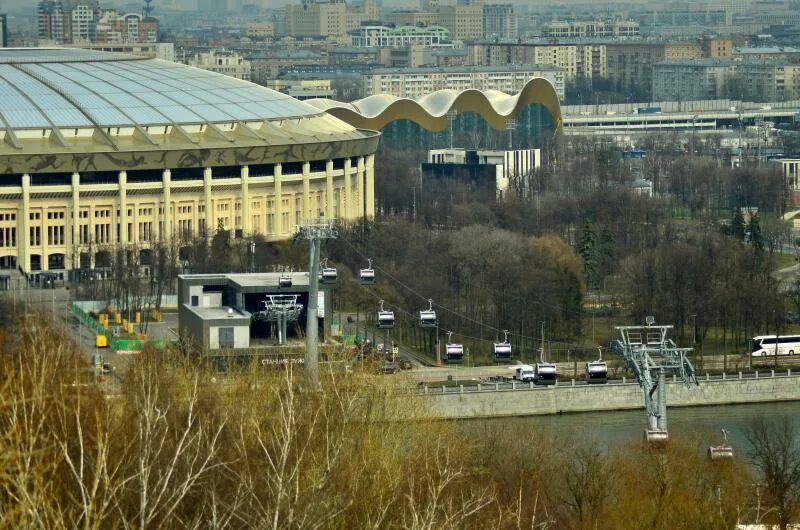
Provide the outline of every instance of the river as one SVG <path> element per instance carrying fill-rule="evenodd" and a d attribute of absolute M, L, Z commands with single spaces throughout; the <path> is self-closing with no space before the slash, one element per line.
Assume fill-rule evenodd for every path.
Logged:
<path fill-rule="evenodd" d="M 729 433 L 729 442 L 735 449 L 746 455 L 751 448 L 746 436 L 746 432 L 754 417 L 759 416 L 769 420 L 778 420 L 787 415 L 794 424 L 796 436 L 800 439 L 800 402 L 781 402 L 775 403 L 721 406 L 669 408 L 667 416 L 669 433 L 674 436 L 700 434 L 712 444 L 719 444 L 721 439 L 720 429 L 725 428 Z M 644 408 L 640 410 L 592 413 L 580 413 L 560 415 L 470 420 L 465 422 L 487 422 L 487 427 L 499 427 L 507 422 L 528 425 L 533 429 L 546 429 L 556 435 L 591 440 L 604 448 L 608 448 L 642 439 L 646 421 L 646 415 Z"/>

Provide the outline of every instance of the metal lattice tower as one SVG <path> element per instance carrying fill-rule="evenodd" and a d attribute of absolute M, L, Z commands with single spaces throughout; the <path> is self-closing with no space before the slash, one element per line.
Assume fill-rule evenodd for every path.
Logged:
<path fill-rule="evenodd" d="M 152 0 L 144 0 L 143 13 L 144 17 L 151 17 L 152 15 L 153 10 L 156 9 L 150 4 L 154 1 Z"/>
<path fill-rule="evenodd" d="M 317 313 L 318 303 L 318 282 L 321 244 L 325 240 L 338 238 L 338 231 L 332 220 L 318 220 L 298 226 L 293 241 L 307 240 L 310 246 L 309 259 L 309 281 L 308 302 L 306 324 L 306 349 L 304 361 L 307 374 L 312 385 L 319 386 Z"/>
<path fill-rule="evenodd" d="M 254 319 L 276 325 L 279 345 L 285 344 L 287 337 L 287 329 L 288 323 L 297 321 L 304 306 L 298 302 L 299 295 L 267 295 L 266 300 L 261 302 L 265 305 L 265 309 L 254 314 Z"/>
<path fill-rule="evenodd" d="M 677 376 L 688 387 L 698 384 L 693 367 L 687 356 L 692 348 L 679 348 L 672 340 L 667 338 L 667 332 L 674 326 L 668 325 L 656 326 L 652 317 L 647 317 L 647 326 L 616 326 L 621 338 L 612 342 L 612 349 L 623 358 L 633 372 L 643 392 L 648 421 L 647 429 L 644 434 L 649 442 L 664 442 L 668 439 L 667 424 L 667 409 L 666 380 L 667 376 Z"/>

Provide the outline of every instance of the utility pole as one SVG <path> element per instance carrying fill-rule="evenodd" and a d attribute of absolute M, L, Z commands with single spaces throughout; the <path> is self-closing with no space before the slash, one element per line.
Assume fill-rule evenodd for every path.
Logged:
<path fill-rule="evenodd" d="M 314 388 L 319 387 L 318 348 L 318 324 L 317 319 L 319 270 L 321 243 L 325 240 L 338 238 L 338 231 L 331 221 L 319 221 L 299 226 L 295 235 L 295 242 L 302 240 L 307 240 L 310 246 L 309 259 L 309 283 L 306 328 L 306 350 L 304 359 L 306 374 L 310 384 Z"/>
<path fill-rule="evenodd" d="M 454 145 L 454 122 L 457 116 L 458 112 L 454 109 L 450 109 L 446 115 L 449 123 L 450 141 L 450 148 L 453 149 Z"/>

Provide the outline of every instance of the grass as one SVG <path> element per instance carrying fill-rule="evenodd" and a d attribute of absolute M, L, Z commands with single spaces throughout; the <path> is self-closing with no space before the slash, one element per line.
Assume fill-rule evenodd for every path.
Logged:
<path fill-rule="evenodd" d="M 792 266 L 796 264 L 795 257 L 793 254 L 781 253 L 776 252 L 772 255 L 778 269 L 784 269 Z"/>

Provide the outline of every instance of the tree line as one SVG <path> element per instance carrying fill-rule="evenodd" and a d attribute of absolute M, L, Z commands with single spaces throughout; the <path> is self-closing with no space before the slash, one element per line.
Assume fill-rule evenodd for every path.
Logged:
<path fill-rule="evenodd" d="M 5 310 L 0 331 L 0 369 L 4 375 L 0 390 L 0 528 L 400 528 L 419 529 L 442 528 L 730 528 L 741 522 L 786 524 L 800 516 L 800 446 L 792 423 L 755 420 L 748 433 L 753 448 L 736 448 L 740 455 L 732 461 L 714 462 L 705 457 L 706 433 L 676 437 L 663 449 L 635 442 L 604 448 L 591 439 L 529 428 L 525 423 L 506 420 L 461 423 L 381 421 L 400 409 L 426 406 L 423 397 L 390 395 L 385 384 L 362 372 L 324 371 L 320 389 L 307 391 L 301 373 L 247 365 L 223 378 L 179 351 L 135 357 L 105 385 L 98 385 L 79 352 L 56 323 L 32 315 L 19 319 Z M 741 456 L 751 457 L 751 468 Z"/>

